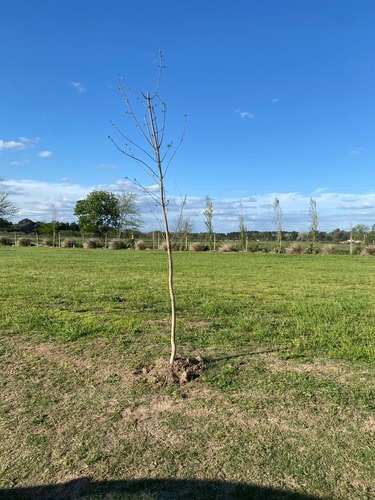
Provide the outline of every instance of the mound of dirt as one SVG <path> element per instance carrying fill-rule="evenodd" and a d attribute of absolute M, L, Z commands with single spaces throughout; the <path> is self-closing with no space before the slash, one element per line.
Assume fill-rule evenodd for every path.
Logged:
<path fill-rule="evenodd" d="M 187 358 L 177 355 L 173 364 L 171 366 L 168 358 L 163 357 L 156 360 L 155 364 L 151 369 L 143 368 L 142 374 L 148 384 L 155 386 L 165 386 L 172 383 L 184 384 L 191 380 L 198 378 L 204 371 L 203 360 L 200 356 L 193 358 Z"/>

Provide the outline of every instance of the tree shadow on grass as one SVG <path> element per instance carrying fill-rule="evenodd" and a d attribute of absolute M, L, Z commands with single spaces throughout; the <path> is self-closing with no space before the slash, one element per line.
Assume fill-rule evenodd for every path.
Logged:
<path fill-rule="evenodd" d="M 231 354 L 219 357 L 215 357 L 209 358 L 209 362 L 213 362 L 224 361 L 237 358 L 244 358 L 254 356 L 279 352 L 288 350 L 288 348 L 283 346 L 279 346 L 281 347 L 276 347 L 268 349 L 260 350 L 253 350 L 248 352 L 244 352 L 239 354 Z"/>
<path fill-rule="evenodd" d="M 87 477 L 83 477 L 66 483 L 53 485 L 5 489 L 0 490 L 0 499 L 23 500 L 95 500 L 100 499 L 123 500 L 121 499 L 132 500 L 138 499 L 143 500 L 236 500 L 248 499 L 261 500 L 265 499 L 286 500 L 318 500 L 318 497 L 294 492 L 249 484 L 220 481 L 214 481 L 159 479 L 149 479 L 127 480 L 96 482 Z"/>

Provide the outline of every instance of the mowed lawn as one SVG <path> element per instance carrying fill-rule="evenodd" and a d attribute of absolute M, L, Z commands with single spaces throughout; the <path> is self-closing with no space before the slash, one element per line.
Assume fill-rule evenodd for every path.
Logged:
<path fill-rule="evenodd" d="M 0 247 L 0 389 L 0 498 L 276 498 L 375 499 L 375 258 L 344 255 L 330 256 L 175 252 L 175 286 L 178 318 L 177 325 L 178 352 L 186 357 L 202 356 L 205 365 L 200 377 L 183 385 L 158 383 L 158 378 L 146 377 L 160 358 L 169 356 L 169 301 L 165 252 Z"/>

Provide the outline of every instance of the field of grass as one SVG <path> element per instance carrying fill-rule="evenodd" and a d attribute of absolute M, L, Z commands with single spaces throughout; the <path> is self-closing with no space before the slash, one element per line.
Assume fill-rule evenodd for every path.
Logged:
<path fill-rule="evenodd" d="M 339 255 L 328 256 L 253 254 L 175 253 L 175 281 L 178 318 L 177 330 L 178 352 L 186 356 L 203 356 L 204 370 L 200 377 L 184 385 L 164 384 L 145 376 L 161 356 L 169 356 L 169 304 L 166 278 L 167 264 L 165 252 L 145 252 L 69 249 L 0 247 L 0 323 L 1 397 L 0 408 L 0 498 L 143 498 L 215 498 L 372 499 L 375 495 L 375 258 Z"/>

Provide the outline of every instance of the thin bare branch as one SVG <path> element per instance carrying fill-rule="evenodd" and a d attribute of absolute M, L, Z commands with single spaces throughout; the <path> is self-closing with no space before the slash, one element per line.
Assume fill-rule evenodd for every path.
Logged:
<path fill-rule="evenodd" d="M 162 101 L 161 100 L 162 107 L 163 121 L 161 131 L 161 137 L 159 143 L 159 148 L 161 148 L 163 142 L 165 129 L 166 115 L 166 104 Z"/>
<path fill-rule="evenodd" d="M 132 158 L 143 171 L 156 182 L 158 182 L 157 176 L 156 172 L 155 175 L 153 169 L 147 164 L 147 163 L 140 159 L 136 157 L 132 153 L 128 153 L 118 146 L 118 145 L 109 135 L 108 137 L 118 150 L 126 156 Z"/>
<path fill-rule="evenodd" d="M 160 85 L 162 70 L 165 67 L 163 66 L 162 65 L 162 52 L 161 48 L 158 49 L 159 59 L 159 70 L 157 82 L 156 88 L 154 94 L 154 96 L 158 95 Z"/>
<path fill-rule="evenodd" d="M 135 123 L 136 128 L 138 128 L 143 136 L 147 142 L 151 145 L 150 140 L 144 132 L 137 119 L 135 113 L 134 113 L 129 100 L 126 95 L 121 85 L 121 83 L 119 80 L 119 89 L 124 100 L 129 110 L 129 114 L 132 118 Z"/>
<path fill-rule="evenodd" d="M 111 122 L 112 125 L 118 133 L 119 135 L 122 139 L 126 147 L 128 147 L 130 151 L 130 149 L 128 146 L 127 141 L 135 146 L 146 155 L 154 162 L 156 162 L 155 158 L 148 153 L 147 151 L 121 132 L 113 122 Z M 157 174 L 154 171 L 155 175 Z M 152 170 L 151 167 L 150 170 Z"/>
<path fill-rule="evenodd" d="M 171 162 L 173 158 L 177 152 L 181 145 L 184 138 L 186 127 L 186 114 L 184 118 L 184 123 L 183 132 L 180 138 L 179 137 L 179 142 L 174 151 L 170 159 L 169 160 L 165 170 L 163 174 L 163 178 L 164 178 L 167 172 Z"/>

